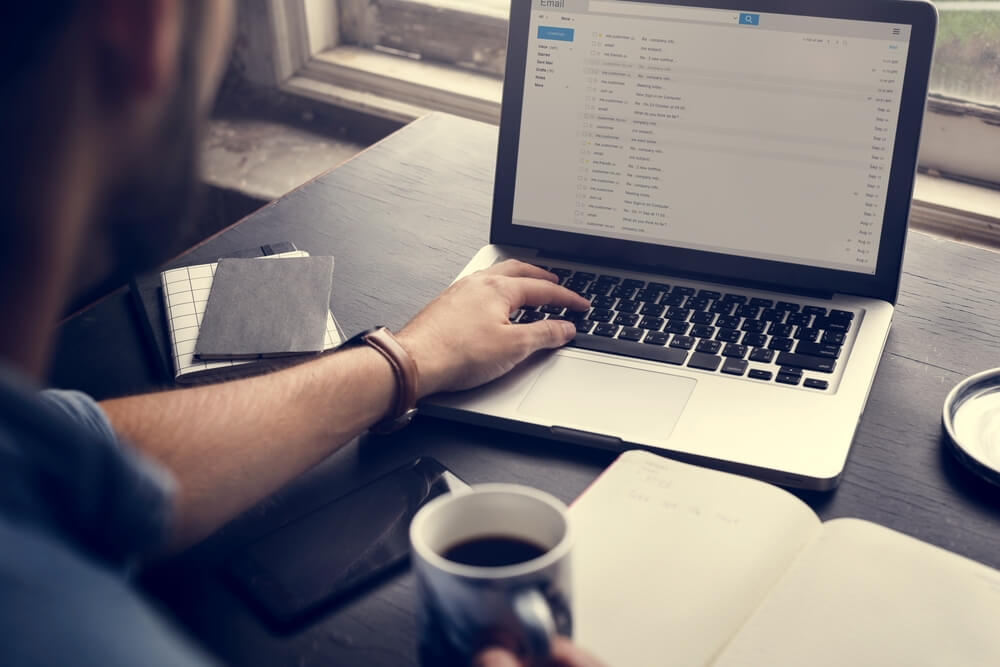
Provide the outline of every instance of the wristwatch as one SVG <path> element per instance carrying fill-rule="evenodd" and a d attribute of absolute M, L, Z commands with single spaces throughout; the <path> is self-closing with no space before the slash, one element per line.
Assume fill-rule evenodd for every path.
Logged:
<path fill-rule="evenodd" d="M 387 416 L 371 428 L 372 432 L 379 434 L 388 434 L 407 426 L 417 413 L 416 405 L 418 386 L 418 369 L 413 359 L 387 327 L 377 327 L 362 332 L 350 338 L 341 345 L 341 349 L 367 345 L 378 351 L 389 363 L 393 371 L 396 383 L 396 391 L 394 404 Z"/>

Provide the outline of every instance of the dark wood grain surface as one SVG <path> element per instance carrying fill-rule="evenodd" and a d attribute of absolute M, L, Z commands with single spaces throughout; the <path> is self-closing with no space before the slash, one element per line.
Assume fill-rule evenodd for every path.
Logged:
<path fill-rule="evenodd" d="M 871 520 L 1000 568 L 1000 491 L 966 472 L 946 449 L 940 424 L 942 401 L 949 390 L 967 374 L 1000 365 L 1000 254 L 912 233 L 908 241 L 901 295 L 889 342 L 839 490 L 825 494 L 799 493 L 824 519 L 849 516 Z M 356 442 L 201 545 L 164 565 L 145 579 L 149 591 L 178 621 L 225 661 L 241 665 L 403 665 L 415 663 L 414 589 L 411 574 L 402 571 L 350 600 L 327 610 L 295 632 L 276 632 L 260 622 L 219 576 L 219 565 L 243 543 L 420 455 L 432 455 L 469 482 L 508 481 L 534 485 L 570 502 L 614 458 L 612 454 L 424 418 L 396 437 Z M 407 127 L 350 162 L 294 192 L 184 256 L 175 265 L 213 260 L 229 252 L 284 239 L 315 254 L 336 255 L 332 307 L 347 333 L 381 323 L 397 329 L 452 279 L 487 238 L 497 128 L 444 115 L 432 115 Z M 64 325 L 52 376 L 55 383 L 84 389 L 103 397 L 156 387 L 158 381 L 146 360 L 125 296 L 119 293 Z M 809 447 L 809 432 L 803 432 L 801 446 Z"/>

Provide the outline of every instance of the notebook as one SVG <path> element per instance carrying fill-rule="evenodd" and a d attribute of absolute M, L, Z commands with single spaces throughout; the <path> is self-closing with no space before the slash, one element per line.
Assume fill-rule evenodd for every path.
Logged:
<path fill-rule="evenodd" d="M 623 454 L 574 504 L 570 511 L 577 537 L 574 565 L 576 621 L 574 640 L 611 666 L 684 665 L 796 667 L 800 665 L 1000 665 L 1000 635 L 995 630 L 1000 614 L 1000 572 L 881 526 L 856 519 L 838 519 L 824 523 L 798 498 L 769 484 L 661 458 L 648 452 L 633 451 Z"/>
<path fill-rule="evenodd" d="M 206 264 L 169 270 L 160 274 L 175 381 L 182 384 L 210 381 L 270 371 L 301 360 L 297 359 L 238 360 L 204 361 L 197 359 L 194 354 L 202 319 L 211 289 L 217 263 Z M 332 350 L 342 342 L 343 336 L 332 313 L 328 313 L 324 341 L 324 350 Z M 291 257 L 309 257 L 307 252 L 297 250 L 261 257 L 259 261 Z"/>
<path fill-rule="evenodd" d="M 224 258 L 219 260 L 195 348 L 195 357 L 202 360 L 253 359 L 320 353 L 324 348 L 334 262 L 332 256 L 283 258 L 278 261 L 263 262 L 250 258 Z"/>

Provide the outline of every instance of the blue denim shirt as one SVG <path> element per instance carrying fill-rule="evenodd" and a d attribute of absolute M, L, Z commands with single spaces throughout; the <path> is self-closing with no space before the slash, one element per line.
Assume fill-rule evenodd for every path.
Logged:
<path fill-rule="evenodd" d="M 118 441 L 105 414 L 91 398 L 78 392 L 35 390 L 0 366 L 0 664 L 6 667 L 84 665 L 111 667 L 127 666 L 206 665 L 206 658 L 156 613 L 129 584 L 128 575 L 132 566 L 161 547 L 167 535 L 173 482 L 167 472 Z"/>

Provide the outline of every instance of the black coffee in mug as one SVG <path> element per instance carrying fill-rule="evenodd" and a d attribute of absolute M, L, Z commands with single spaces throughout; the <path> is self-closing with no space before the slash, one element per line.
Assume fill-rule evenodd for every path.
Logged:
<path fill-rule="evenodd" d="M 459 564 L 484 567 L 499 567 L 518 564 L 532 560 L 545 554 L 548 550 L 530 541 L 518 537 L 491 535 L 472 538 L 458 543 L 445 550 L 443 555 L 446 559 Z"/>

